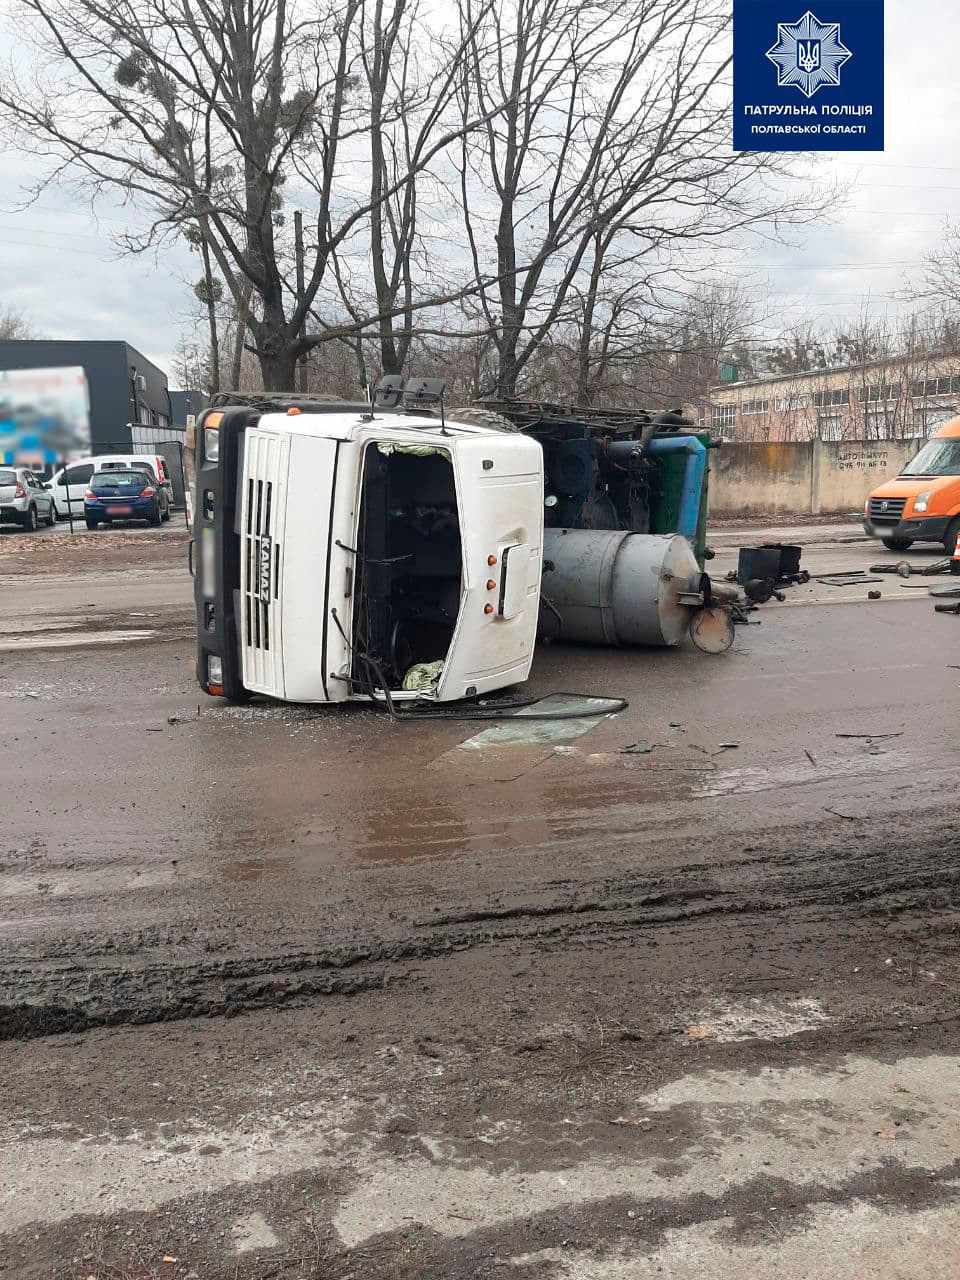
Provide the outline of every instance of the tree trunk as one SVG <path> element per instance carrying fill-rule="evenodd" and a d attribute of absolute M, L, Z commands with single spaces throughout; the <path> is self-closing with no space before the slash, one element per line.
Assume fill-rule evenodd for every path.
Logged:
<path fill-rule="evenodd" d="M 247 332 L 247 322 L 250 306 L 252 289 L 248 284 L 244 288 L 241 301 L 237 308 L 236 317 L 236 327 L 231 364 L 231 382 L 230 389 L 237 391 L 241 390 L 243 348 Z"/>
<path fill-rule="evenodd" d="M 362 338 L 358 332 L 353 347 L 357 364 L 358 376 L 361 387 L 365 393 L 369 394 L 369 376 L 367 370 Z"/>
<path fill-rule="evenodd" d="M 265 391 L 295 392 L 295 376 L 297 361 L 289 345 L 284 344 L 277 349 L 271 350 L 259 349 L 257 353 Z"/>
<path fill-rule="evenodd" d="M 519 372 L 517 353 L 520 335 L 519 327 L 508 327 L 505 319 L 497 346 L 498 362 L 497 385 L 497 397 L 501 399 L 511 399 L 516 397 Z"/>
<path fill-rule="evenodd" d="M 220 350 L 216 308 L 217 304 L 214 294 L 214 280 L 208 242 L 206 236 L 202 234 L 200 241 L 206 293 L 206 305 L 209 331 L 210 353 L 209 392 L 214 395 L 220 391 Z"/>

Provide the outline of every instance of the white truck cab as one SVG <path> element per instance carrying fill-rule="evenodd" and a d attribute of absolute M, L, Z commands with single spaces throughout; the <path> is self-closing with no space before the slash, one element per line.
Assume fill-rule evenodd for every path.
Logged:
<path fill-rule="evenodd" d="M 209 693 L 236 699 L 255 693 L 293 702 L 456 700 L 521 683 L 528 677 L 536 639 L 543 554 L 543 452 L 538 442 L 523 434 L 463 423 L 437 412 L 289 401 L 273 410 L 268 402 L 207 411 L 198 427 L 195 590 L 198 618 L 198 680 Z"/>

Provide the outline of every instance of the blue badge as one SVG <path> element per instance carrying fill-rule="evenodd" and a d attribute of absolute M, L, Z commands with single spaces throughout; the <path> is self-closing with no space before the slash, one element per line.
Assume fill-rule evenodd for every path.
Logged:
<path fill-rule="evenodd" d="M 846 151 L 883 150 L 884 142 L 884 0 L 814 0 L 816 8 L 806 9 L 804 0 L 734 0 L 734 149 L 744 151 Z"/>

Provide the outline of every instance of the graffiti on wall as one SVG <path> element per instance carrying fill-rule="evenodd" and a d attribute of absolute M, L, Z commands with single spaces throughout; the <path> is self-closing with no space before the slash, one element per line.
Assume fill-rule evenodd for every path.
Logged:
<path fill-rule="evenodd" d="M 884 444 L 872 445 L 867 443 L 855 445 L 841 445 L 838 450 L 835 465 L 839 471 L 858 471 L 889 470 L 892 465 L 889 458 L 888 447 Z"/>

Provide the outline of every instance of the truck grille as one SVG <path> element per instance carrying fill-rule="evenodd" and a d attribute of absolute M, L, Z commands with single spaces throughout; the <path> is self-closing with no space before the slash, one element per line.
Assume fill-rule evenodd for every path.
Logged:
<path fill-rule="evenodd" d="M 906 502 L 906 498 L 871 498 L 869 505 L 869 514 L 871 521 L 877 524 L 884 524 L 895 525 L 901 521 Z"/>
<path fill-rule="evenodd" d="M 283 696 L 283 687 L 279 619 L 281 545 L 277 537 L 279 500 L 286 475 L 287 442 L 279 437 L 251 430 L 246 433 L 244 479 L 241 519 L 243 545 L 241 563 L 241 631 L 244 685 L 253 690 Z"/>

